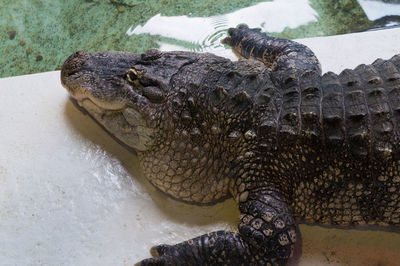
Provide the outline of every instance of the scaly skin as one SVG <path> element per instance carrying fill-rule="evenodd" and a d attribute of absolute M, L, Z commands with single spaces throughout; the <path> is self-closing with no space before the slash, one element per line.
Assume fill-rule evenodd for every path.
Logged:
<path fill-rule="evenodd" d="M 142 261 L 139 265 L 285 265 L 290 257 L 296 240 L 296 221 L 335 225 L 369 225 L 390 226 L 398 230 L 400 226 L 400 186 L 398 141 L 400 129 L 400 55 L 386 61 L 379 59 L 371 65 L 361 65 L 353 70 L 345 70 L 339 75 L 330 72 L 321 76 L 319 62 L 309 48 L 291 41 L 269 37 L 259 31 L 242 27 L 229 30 L 230 36 L 224 41 L 244 57 L 257 60 L 240 60 L 235 62 L 210 54 L 199 54 L 187 52 L 164 52 L 150 50 L 143 54 L 116 52 L 89 53 L 81 51 L 68 58 L 61 69 L 61 81 L 73 97 L 102 125 L 114 136 L 137 151 L 146 176 L 153 185 L 173 198 L 193 204 L 207 205 L 232 197 L 237 201 L 241 214 L 237 232 L 217 231 L 174 245 L 160 245 L 152 249 L 153 258 Z"/>

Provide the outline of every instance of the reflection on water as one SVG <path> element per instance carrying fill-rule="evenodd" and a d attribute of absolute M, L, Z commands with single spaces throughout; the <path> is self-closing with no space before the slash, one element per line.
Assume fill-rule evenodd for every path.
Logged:
<path fill-rule="evenodd" d="M 396 0 L 384 0 L 383 2 L 378 0 L 358 0 L 358 2 L 367 16 L 369 20 L 374 21 L 377 27 L 391 27 L 400 25 L 400 1 Z"/>
<path fill-rule="evenodd" d="M 362 0 L 358 0 L 359 3 L 370 20 L 375 20 L 380 19 L 386 16 L 399 16 L 400 14 L 400 6 L 399 2 L 393 1 L 386 1 L 384 2 L 380 1 Z"/>
<path fill-rule="evenodd" d="M 280 32 L 287 27 L 294 28 L 317 20 L 317 12 L 310 5 L 308 0 L 277 0 L 272 2 L 264 2 L 226 14 L 208 17 L 170 16 L 165 16 L 158 14 L 147 21 L 144 25 L 132 26 L 127 30 L 126 34 L 130 36 L 144 33 L 166 37 L 159 44 L 161 50 L 183 50 L 188 49 L 188 45 L 194 51 L 211 51 L 215 53 L 222 54 L 226 53 L 220 40 L 226 36 L 226 30 L 231 27 L 235 27 L 239 24 L 246 24 L 250 27 L 255 27 L 260 28 L 266 32 Z M 181 45 L 172 45 L 169 39 L 183 41 Z"/>

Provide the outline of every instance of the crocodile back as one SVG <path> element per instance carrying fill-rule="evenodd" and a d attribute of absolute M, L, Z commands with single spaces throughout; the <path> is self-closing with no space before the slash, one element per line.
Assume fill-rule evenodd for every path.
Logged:
<path fill-rule="evenodd" d="M 271 73 L 271 78 L 275 87 L 279 89 L 279 94 L 275 94 L 274 102 L 269 102 L 260 108 L 260 115 L 259 130 L 264 137 L 275 136 L 277 142 L 284 143 L 298 142 L 315 144 L 327 149 L 343 150 L 356 158 L 386 159 L 398 157 L 397 151 L 400 131 L 400 54 L 388 60 L 377 59 L 372 65 L 360 65 L 353 70 L 345 69 L 339 75 L 329 72 L 321 76 L 315 71 L 302 71 L 291 69 Z M 255 99 L 261 96 L 255 95 Z"/>

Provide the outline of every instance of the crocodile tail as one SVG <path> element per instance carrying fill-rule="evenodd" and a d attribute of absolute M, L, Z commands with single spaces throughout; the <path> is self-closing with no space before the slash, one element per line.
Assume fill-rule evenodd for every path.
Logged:
<path fill-rule="evenodd" d="M 241 24 L 238 28 L 232 28 L 228 29 L 229 37 L 224 38 L 223 43 L 231 46 L 234 51 L 245 58 L 251 58 L 262 61 L 267 67 L 273 70 L 279 70 L 293 68 L 310 71 L 315 71 L 321 75 L 321 69 L 320 64 L 314 53 L 306 46 L 290 40 L 282 39 L 268 36 L 260 31 L 260 29 L 251 29 Z"/>

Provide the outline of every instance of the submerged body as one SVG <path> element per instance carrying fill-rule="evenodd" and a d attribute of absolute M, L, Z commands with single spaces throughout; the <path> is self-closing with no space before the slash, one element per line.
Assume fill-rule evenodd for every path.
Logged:
<path fill-rule="evenodd" d="M 339 75 L 328 73 L 321 75 L 318 61 L 307 47 L 293 42 L 269 37 L 255 30 L 242 27 L 230 30 L 231 37 L 224 40 L 244 57 L 253 59 L 234 62 L 211 54 L 199 54 L 187 52 L 160 52 L 154 49 L 142 54 L 114 52 L 93 53 L 77 52 L 64 63 L 61 80 L 71 94 L 96 120 L 121 141 L 137 150 L 145 173 L 151 183 L 174 198 L 196 204 L 212 204 L 231 196 L 238 202 L 241 215 L 238 232 L 217 231 L 173 246 L 160 245 L 152 249 L 156 257 L 143 261 L 142 265 L 204 265 L 208 264 L 285 265 L 292 252 L 296 237 L 296 221 L 340 225 L 374 225 L 400 227 L 400 199 L 399 150 L 398 139 L 400 131 L 400 55 L 387 61 L 378 60 L 371 65 L 362 65 L 353 70 L 345 70 Z"/>

